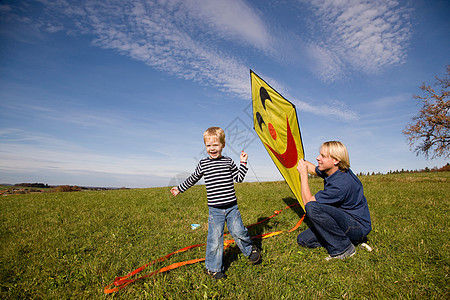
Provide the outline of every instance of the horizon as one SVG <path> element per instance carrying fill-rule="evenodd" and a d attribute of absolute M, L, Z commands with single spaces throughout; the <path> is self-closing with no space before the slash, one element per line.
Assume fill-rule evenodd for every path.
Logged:
<path fill-rule="evenodd" d="M 32 0 L 22 3 L 6 0 L 0 6 L 0 182 L 48 182 L 54 185 L 101 186 L 137 188 L 170 186 L 184 179 L 193 172 L 199 159 L 205 155 L 202 134 L 209 126 L 219 126 L 225 129 L 227 142 L 224 153 L 236 162 L 243 147 L 249 155 L 249 170 L 244 181 L 278 181 L 283 179 L 253 130 L 251 107 L 250 68 L 296 107 L 306 159 L 314 163 L 322 141 L 340 140 L 347 146 L 353 173 L 386 173 L 390 170 L 415 170 L 445 166 L 449 162 L 444 158 L 429 160 L 412 152 L 402 131 L 419 111 L 420 107 L 412 95 L 421 94 L 420 85 L 433 85 L 436 76 L 443 77 L 449 61 L 450 1 L 396 1 L 392 0 L 362 1 L 264 1 L 244 0 L 200 2 L 196 0 L 145 1 L 119 0 L 50 1 Z"/>
<path fill-rule="evenodd" d="M 427 167 L 425 169 L 413 170 L 390 170 L 386 173 L 382 173 L 378 172 L 379 173 L 371 172 L 365 173 L 361 172 L 354 175 L 361 176 L 368 176 L 387 175 L 405 173 L 418 173 L 441 172 L 449 172 L 445 170 L 440 170 L 450 165 L 450 162 L 445 165 L 440 167 L 436 166 L 431 168 Z M 12 184 L 13 183 L 0 183 L 0 185 L 7 186 L 17 186 L 21 187 L 21 184 L 39 184 L 46 185 L 51 188 L 51 187 L 66 186 L 76 186 L 82 188 L 93 188 L 116 189 L 136 189 L 132 187 L 121 186 L 123 187 L 113 186 L 97 186 L 85 185 L 81 186 L 75 185 L 61 184 L 57 185 L 41 182 L 20 182 Z M 172 185 L 168 185 L 166 186 L 157 186 L 141 187 L 137 187 L 138 189 L 143 188 L 155 188 L 172 187 Z M 202 178 L 196 185 L 205 185 L 205 184 Z M 258 182 L 261 183 L 261 181 L 243 181 L 246 182 L 250 182 L 254 183 Z M 285 181 L 282 177 L 280 179 L 274 181 Z M 265 182 L 275 182 L 273 181 L 262 181 Z"/>

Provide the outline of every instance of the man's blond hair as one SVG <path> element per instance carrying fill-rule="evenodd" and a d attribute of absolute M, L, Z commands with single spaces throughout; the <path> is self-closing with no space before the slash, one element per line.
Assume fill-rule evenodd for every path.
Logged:
<path fill-rule="evenodd" d="M 339 161 L 338 167 L 341 171 L 345 172 L 346 171 L 350 168 L 350 164 L 349 155 L 346 146 L 342 143 L 338 141 L 327 141 L 322 144 L 321 148 L 325 153 L 328 156 Z"/>
<path fill-rule="evenodd" d="M 204 141 L 205 143 L 207 137 L 215 137 L 219 139 L 220 143 L 224 146 L 225 146 L 225 133 L 223 129 L 219 127 L 210 127 L 205 131 L 203 135 Z"/>

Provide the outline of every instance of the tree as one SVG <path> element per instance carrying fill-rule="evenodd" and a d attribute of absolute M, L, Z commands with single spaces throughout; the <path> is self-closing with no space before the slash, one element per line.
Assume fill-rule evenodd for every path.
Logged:
<path fill-rule="evenodd" d="M 413 97 L 423 103 L 418 115 L 412 118 L 413 123 L 407 125 L 403 132 L 407 137 L 408 142 L 411 148 L 417 143 L 420 143 L 414 148 L 415 155 L 424 154 L 427 160 L 431 153 L 431 159 L 439 157 L 450 158 L 449 148 L 450 142 L 450 115 L 449 117 L 450 102 L 449 97 L 450 93 L 449 89 L 450 79 L 450 65 L 448 65 L 446 75 L 442 78 L 435 77 L 436 81 L 434 85 L 439 91 L 424 83 L 420 88 L 423 92 L 422 95 L 414 95 Z"/>

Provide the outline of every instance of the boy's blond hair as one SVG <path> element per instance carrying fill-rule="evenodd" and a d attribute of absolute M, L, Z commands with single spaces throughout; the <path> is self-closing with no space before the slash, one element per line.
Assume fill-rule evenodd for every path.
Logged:
<path fill-rule="evenodd" d="M 349 156 L 346 146 L 342 143 L 338 141 L 327 141 L 322 144 L 321 148 L 325 153 L 325 154 L 334 159 L 339 160 L 338 168 L 343 172 L 347 171 L 350 167 L 350 163 Z"/>
<path fill-rule="evenodd" d="M 215 137 L 219 139 L 220 143 L 224 146 L 225 146 L 225 133 L 223 129 L 219 127 L 210 127 L 205 131 L 203 135 L 204 141 L 205 143 L 207 137 Z"/>

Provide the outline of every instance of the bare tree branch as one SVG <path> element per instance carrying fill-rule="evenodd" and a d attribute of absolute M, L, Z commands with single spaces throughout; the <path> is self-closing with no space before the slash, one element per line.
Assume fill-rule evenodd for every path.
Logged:
<path fill-rule="evenodd" d="M 423 91 L 422 95 L 414 95 L 413 98 L 418 100 L 424 104 L 418 114 L 412 118 L 413 123 L 408 124 L 403 131 L 411 148 L 418 143 L 414 149 L 415 155 L 423 154 L 428 159 L 431 154 L 431 159 L 439 157 L 450 158 L 450 153 L 449 149 L 450 143 L 450 118 L 449 113 L 450 107 L 449 92 L 450 80 L 450 65 L 448 65 L 446 75 L 442 78 L 435 76 L 436 81 L 434 85 L 440 90 L 436 90 L 429 85 L 424 84 L 419 88 Z"/>

